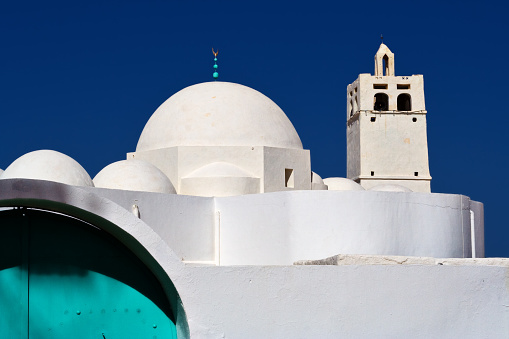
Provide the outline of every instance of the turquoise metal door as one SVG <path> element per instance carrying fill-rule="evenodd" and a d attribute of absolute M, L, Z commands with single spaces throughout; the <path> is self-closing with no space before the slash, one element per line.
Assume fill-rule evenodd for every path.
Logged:
<path fill-rule="evenodd" d="M 0 213 L 0 273 L 0 338 L 96 338 L 100 339 L 131 338 L 176 338 L 176 329 L 171 308 L 160 284 L 140 260 L 118 241 L 99 229 L 78 220 L 60 215 L 41 211 L 24 210 Z"/>
<path fill-rule="evenodd" d="M 28 333 L 27 331 L 28 317 L 28 280 L 27 257 L 27 238 L 25 233 L 27 229 L 25 222 L 27 220 L 19 219 L 16 215 L 1 213 L 6 216 L 0 219 L 0 338 L 26 338 Z M 11 227 L 15 223 L 19 223 L 19 227 Z"/>

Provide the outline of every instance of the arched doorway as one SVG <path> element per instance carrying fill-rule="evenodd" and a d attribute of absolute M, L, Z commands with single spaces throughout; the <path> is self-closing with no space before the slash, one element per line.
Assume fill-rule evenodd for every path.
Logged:
<path fill-rule="evenodd" d="M 83 221 L 57 213 L 31 209 L 0 210 L 0 315 L 0 338 L 11 338 L 176 338 L 175 316 L 163 288 L 152 272 L 125 246 L 106 232 Z"/>

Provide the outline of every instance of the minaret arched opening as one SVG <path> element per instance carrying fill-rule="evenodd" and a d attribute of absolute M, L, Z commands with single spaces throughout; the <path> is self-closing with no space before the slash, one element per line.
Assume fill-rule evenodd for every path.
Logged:
<path fill-rule="evenodd" d="M 382 59 L 382 63 L 383 63 L 382 67 L 383 71 L 383 76 L 385 76 L 389 75 L 390 71 L 389 70 L 389 57 L 385 54 Z"/>
<path fill-rule="evenodd" d="M 404 93 L 397 96 L 397 110 L 400 111 L 412 111 L 411 98 L 410 94 Z"/>
<path fill-rule="evenodd" d="M 389 99 L 387 94 L 383 93 L 376 93 L 374 97 L 374 107 L 373 109 L 377 111 L 387 111 L 389 106 Z"/>

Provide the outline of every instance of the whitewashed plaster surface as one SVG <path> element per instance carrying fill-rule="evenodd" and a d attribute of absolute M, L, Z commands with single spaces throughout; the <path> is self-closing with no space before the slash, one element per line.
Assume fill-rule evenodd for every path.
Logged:
<path fill-rule="evenodd" d="M 98 217 L 110 222 L 99 225 L 121 241 L 145 262 L 167 289 L 166 278 L 171 279 L 183 303 L 176 306 L 179 332 L 180 337 L 203 338 L 368 338 L 501 338 L 509 336 L 509 272 L 507 260 L 487 259 L 445 259 L 441 262 L 430 263 L 424 260 L 401 266 L 396 260 L 390 265 L 371 264 L 361 260 L 351 265 L 243 266 L 192 266 L 182 263 L 167 242 L 149 225 L 124 208 L 101 195 L 108 192 L 119 200 L 131 201 L 123 193 L 138 194 L 148 205 L 140 205 L 141 214 L 158 210 L 162 219 L 165 215 L 162 211 L 172 205 L 176 224 L 186 227 L 187 211 L 200 211 L 199 205 L 214 203 L 212 198 L 187 197 L 174 195 L 76 187 L 45 181 L 15 179 L 0 181 L 0 206 L 32 206 L 61 212 L 74 211 L 72 215 L 93 223 Z M 392 201 L 387 194 L 400 195 L 399 206 L 418 204 L 420 196 L 434 197 L 419 203 L 453 210 L 465 197 L 443 195 L 450 206 L 445 207 L 438 194 L 395 193 L 358 191 L 349 193 L 366 194 L 368 200 L 385 202 Z M 265 195 L 277 200 L 277 195 L 294 196 L 302 192 L 279 192 Z M 224 206 L 237 197 L 215 199 L 216 204 L 222 200 Z M 316 199 L 322 192 L 340 194 L 345 192 L 310 191 Z M 406 195 L 416 195 L 416 201 L 410 201 Z M 280 201 L 279 206 L 284 206 L 287 201 Z M 160 199 L 161 205 L 154 204 Z M 245 196 L 252 198 L 259 195 Z"/>
<path fill-rule="evenodd" d="M 401 76 L 395 76 L 394 54 L 382 43 L 375 57 L 375 75 L 361 74 L 347 89 L 347 177 L 359 183 L 366 189 L 383 184 L 393 184 L 405 186 L 415 192 L 431 192 L 430 183 L 431 177 L 429 171 L 426 126 L 426 111 L 424 97 L 423 75 Z M 382 110 L 375 110 L 374 104 L 376 95 L 386 95 L 388 100 L 387 107 Z M 398 100 L 400 96 L 410 96 L 411 108 L 404 110 L 398 108 Z M 384 56 L 386 59 L 386 69 L 382 70 Z"/>
<path fill-rule="evenodd" d="M 485 248 L 484 243 L 485 239 L 484 234 L 484 204 L 476 201 L 470 200 L 471 226 L 471 233 L 475 235 L 472 237 L 473 241 L 472 246 L 473 250 L 472 257 L 477 258 L 483 258 L 485 255 Z"/>
<path fill-rule="evenodd" d="M 359 184 L 350 179 L 338 177 L 330 177 L 332 178 L 327 178 L 323 180 L 326 185 L 328 186 L 328 190 L 335 191 L 353 191 L 364 190 L 364 188 Z"/>
<path fill-rule="evenodd" d="M 475 242 L 477 257 L 483 257 L 484 251 L 482 204 L 471 202 L 468 197 L 460 195 L 365 191 L 307 191 L 279 192 L 220 198 L 206 198 L 90 188 L 89 191 L 104 196 L 129 210 L 134 203 L 138 205 L 141 216 L 171 247 L 184 261 L 226 265 L 290 265 L 297 260 L 322 259 L 339 253 L 447 257 L 472 257 L 471 232 L 478 235 Z M 478 217 L 472 226 L 470 214 L 472 209 Z"/>
<path fill-rule="evenodd" d="M 216 198 L 216 208 L 220 215 L 220 265 L 281 265 L 290 264 L 298 260 L 323 258 L 339 253 L 447 257 L 471 257 L 471 243 L 470 202 L 468 197 L 457 195 L 366 191 L 298 191 L 222 198 Z M 476 225 L 483 229 L 484 225 Z"/>
<path fill-rule="evenodd" d="M 392 192 L 412 192 L 412 190 L 407 187 L 395 184 L 389 184 L 381 183 L 383 184 L 376 185 L 370 188 L 371 191 L 375 191 Z"/>
<path fill-rule="evenodd" d="M 140 159 L 151 163 L 160 169 L 170 180 L 178 193 L 201 196 L 226 196 L 300 189 L 312 190 L 311 171 L 309 151 L 303 149 L 299 136 L 285 113 L 270 99 L 256 90 L 235 83 L 219 82 L 208 82 L 187 87 L 172 96 L 157 109 L 147 123 L 139 139 L 136 151 L 128 154 L 127 159 Z M 223 170 L 227 167 L 232 168 L 236 167 L 243 175 L 230 175 Z M 292 172 L 291 180 L 287 180 L 288 172 Z M 224 163 L 221 168 L 212 164 Z"/>
<path fill-rule="evenodd" d="M 296 189 L 305 190 L 311 190 L 311 174 L 310 154 L 309 150 L 293 148 L 282 148 L 259 146 L 180 146 L 154 150 L 140 151 L 127 154 L 127 159 L 137 159 L 150 162 L 167 175 L 179 194 L 188 194 L 202 196 L 222 196 L 292 190 Z M 224 170 L 226 166 L 218 167 L 209 165 L 218 163 L 230 164 L 229 168 L 238 167 L 240 172 L 246 172 L 241 176 Z M 293 170 L 294 179 L 292 187 L 287 187 L 285 180 L 285 169 Z M 203 169 L 208 169 L 208 173 L 204 173 Z M 201 175 L 197 178 L 197 173 Z M 247 178 L 242 180 L 237 178 Z"/>
<path fill-rule="evenodd" d="M 347 137 L 351 139 L 347 144 L 352 148 L 348 148 L 348 174 L 351 179 L 359 181 L 364 188 L 368 189 L 374 186 L 386 183 L 395 183 L 399 180 L 399 184 L 409 187 L 412 191 L 423 192 L 429 192 L 431 177 L 429 171 L 428 154 L 426 130 L 426 116 L 422 114 L 387 114 L 372 112 L 362 112 L 356 115 L 357 122 L 349 124 Z M 357 157 L 361 160 L 352 159 Z"/>
<path fill-rule="evenodd" d="M 509 336 L 509 268 L 505 266 L 390 265 L 350 265 L 346 266 L 239 266 L 229 267 L 189 267 L 190 273 L 187 283 L 193 286 L 193 293 L 187 300 L 193 309 L 186 308 L 191 334 L 198 338 L 439 338 L 505 338 Z"/>
<path fill-rule="evenodd" d="M 0 179 L 25 178 L 29 179 L 48 180 L 76 186 L 94 186 L 91 178 L 84 168 L 76 161 L 70 157 L 62 153 L 51 150 L 39 150 L 27 153 L 21 156 L 8 166 L 4 172 L 0 174 Z"/>
<path fill-rule="evenodd" d="M 260 92 L 239 84 L 215 81 L 190 86 L 174 94 L 157 109 L 147 123 L 138 142 L 136 152 L 179 146 L 265 146 L 281 148 L 293 148 L 302 149 L 302 144 L 299 137 L 292 124 L 284 112 L 271 100 Z"/>
<path fill-rule="evenodd" d="M 395 76 L 394 54 L 385 44 L 381 43 L 379 49 L 375 55 L 375 70 L 374 74 L 377 76 Z"/>
<path fill-rule="evenodd" d="M 389 99 L 388 111 L 397 112 L 397 99 L 398 95 L 406 93 L 411 95 L 412 112 L 417 112 L 426 113 L 424 94 L 424 90 L 423 75 L 399 76 L 375 76 L 368 73 L 359 74 L 357 79 L 351 84 L 347 86 L 347 117 L 347 121 L 358 111 L 374 111 L 374 96 L 378 93 L 384 93 L 388 95 Z M 357 110 L 352 111 L 350 103 L 350 99 L 358 103 Z M 408 85 L 410 89 L 398 89 L 397 84 L 402 85 Z M 387 85 L 387 89 L 382 89 L 374 88 L 374 85 Z"/>
<path fill-rule="evenodd" d="M 260 178 L 254 176 L 241 168 L 230 163 L 222 162 L 214 162 L 199 168 L 188 175 L 180 179 L 180 194 L 198 196 L 225 196 L 251 194 L 260 193 Z"/>
<path fill-rule="evenodd" d="M 328 188 L 328 187 L 324 182 L 324 181 L 317 173 L 313 172 L 311 174 L 311 184 L 312 190 L 327 190 Z"/>
<path fill-rule="evenodd" d="M 148 162 L 133 159 L 129 161 L 125 160 L 116 162 L 109 165 L 104 168 L 95 176 L 93 180 L 95 187 L 149 192 L 175 194 L 176 190 L 167 176 L 155 166 Z"/>
<path fill-rule="evenodd" d="M 216 236 L 215 221 L 216 217 L 214 199 L 210 198 L 165 194 L 94 188 L 90 192 L 114 202 L 126 210 L 131 211 L 132 205 L 137 205 L 140 215 L 140 219 L 150 226 L 167 244 L 181 260 L 189 262 L 204 262 L 215 263 L 215 256 Z"/>

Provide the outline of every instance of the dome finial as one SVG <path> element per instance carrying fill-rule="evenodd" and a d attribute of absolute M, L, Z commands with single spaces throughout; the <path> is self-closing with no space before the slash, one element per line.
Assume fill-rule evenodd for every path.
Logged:
<path fill-rule="evenodd" d="M 381 34 L 381 42 L 383 45 L 383 34 Z"/>
<path fill-rule="evenodd" d="M 216 51 L 215 52 L 213 47 L 212 49 L 212 52 L 214 56 L 214 71 L 213 76 L 214 80 L 217 80 L 219 75 L 217 71 L 218 66 L 217 64 L 217 60 L 218 50 Z"/>

